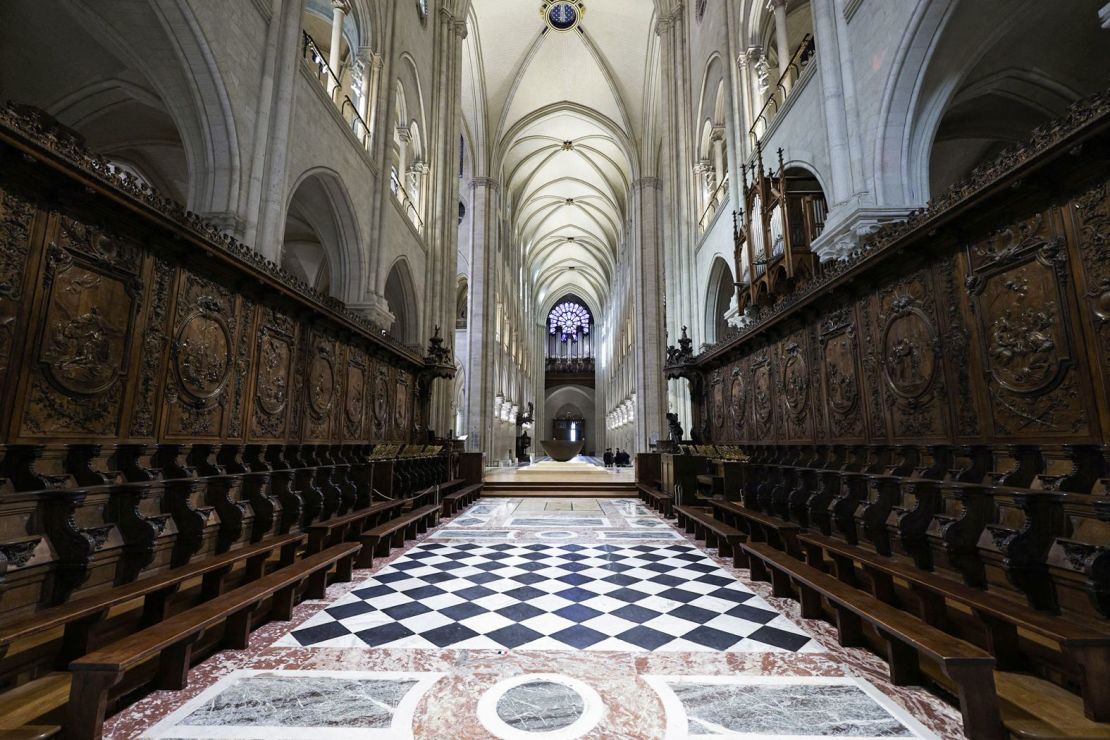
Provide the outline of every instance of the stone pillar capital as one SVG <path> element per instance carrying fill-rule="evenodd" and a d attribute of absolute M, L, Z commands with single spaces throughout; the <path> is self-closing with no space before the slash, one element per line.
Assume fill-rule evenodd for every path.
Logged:
<path fill-rule="evenodd" d="M 396 133 L 400 141 L 406 144 L 410 142 L 412 138 L 411 132 L 407 126 L 401 125 L 396 128 Z"/>
<path fill-rule="evenodd" d="M 753 65 L 763 57 L 763 47 L 758 45 L 749 46 L 746 50 L 740 52 L 737 57 L 737 64 L 741 69 L 745 69 Z"/>
<path fill-rule="evenodd" d="M 662 183 L 660 179 L 655 177 L 643 177 L 633 182 L 633 191 L 639 191 L 645 189 L 661 189 Z"/>
<path fill-rule="evenodd" d="M 470 189 L 487 188 L 495 192 L 500 189 L 500 184 L 496 179 L 487 177 L 476 177 L 471 180 L 470 185 Z"/>
<path fill-rule="evenodd" d="M 340 11 L 345 14 L 350 14 L 352 10 L 352 6 L 350 0 L 331 0 L 331 5 L 333 10 Z"/>
<path fill-rule="evenodd" d="M 787 0 L 766 0 L 766 9 L 772 11 L 778 8 L 782 8 L 785 9 L 787 5 Z"/>

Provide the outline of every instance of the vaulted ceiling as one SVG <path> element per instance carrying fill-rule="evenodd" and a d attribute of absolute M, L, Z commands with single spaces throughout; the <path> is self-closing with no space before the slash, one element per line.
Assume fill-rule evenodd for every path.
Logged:
<path fill-rule="evenodd" d="M 478 159 L 501 184 L 512 210 L 511 247 L 524 250 L 525 273 L 532 279 L 537 312 L 570 291 L 582 296 L 598 316 L 602 311 L 615 275 L 617 248 L 624 233 L 629 189 L 639 169 L 640 140 L 654 111 L 648 109 L 654 77 L 650 73 L 654 3 L 649 0 L 584 0 L 586 11 L 578 28 L 564 32 L 549 28 L 540 12 L 541 0 L 473 0 L 469 40 L 466 51 L 463 105 L 468 131 Z"/>

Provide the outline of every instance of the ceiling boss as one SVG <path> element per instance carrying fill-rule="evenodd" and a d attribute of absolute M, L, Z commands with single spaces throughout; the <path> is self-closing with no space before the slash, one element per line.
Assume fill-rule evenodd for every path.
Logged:
<path fill-rule="evenodd" d="M 570 31 L 577 27 L 585 13 L 585 7 L 583 2 L 570 2 L 559 0 L 552 1 L 548 0 L 541 5 L 540 13 L 544 18 L 549 27 L 558 31 Z"/>

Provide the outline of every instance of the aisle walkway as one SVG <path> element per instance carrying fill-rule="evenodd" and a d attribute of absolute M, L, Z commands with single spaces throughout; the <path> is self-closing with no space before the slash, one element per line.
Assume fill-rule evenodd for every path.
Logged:
<path fill-rule="evenodd" d="M 885 663 L 865 651 L 840 649 L 828 624 L 799 620 L 794 602 L 770 597 L 769 590 L 695 545 L 639 502 L 629 499 L 486 499 L 371 571 L 357 572 L 353 583 L 333 585 L 326 600 L 301 604 L 291 623 L 273 623 L 255 632 L 247 651 L 221 653 L 191 671 L 188 691 L 155 693 L 109 723 L 107 737 L 278 738 L 635 738 L 720 736 L 773 737 L 960 737 L 958 713 L 923 690 L 891 687 L 885 680 Z"/>

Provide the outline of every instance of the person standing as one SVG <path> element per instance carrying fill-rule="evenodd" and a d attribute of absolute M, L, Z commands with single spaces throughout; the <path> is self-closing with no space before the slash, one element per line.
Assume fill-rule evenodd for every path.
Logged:
<path fill-rule="evenodd" d="M 612 467 L 613 463 L 613 454 L 611 448 L 606 448 L 603 457 L 603 463 L 605 468 Z"/>

